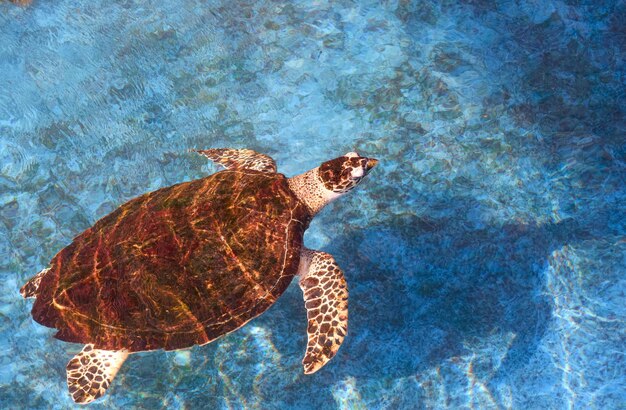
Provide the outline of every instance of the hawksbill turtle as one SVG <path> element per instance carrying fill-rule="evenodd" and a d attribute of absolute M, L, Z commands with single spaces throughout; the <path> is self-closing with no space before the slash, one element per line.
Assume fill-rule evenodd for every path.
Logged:
<path fill-rule="evenodd" d="M 89 403 L 104 394 L 129 354 L 157 349 L 174 350 L 208 343 L 239 328 L 268 309 L 287 288 L 294 277 L 298 275 L 306 306 L 308 340 L 303 364 L 306 375 L 316 372 L 336 354 L 347 332 L 348 292 L 343 272 L 330 254 L 303 247 L 303 235 L 313 217 L 327 204 L 353 189 L 376 164 L 378 160 L 350 152 L 290 179 L 278 172 L 273 158 L 247 149 L 210 149 L 196 151 L 227 169 L 206 177 L 153 191 L 130 200 L 80 234 L 54 257 L 49 265 L 26 283 L 20 291 L 23 297 L 35 297 L 32 313 L 34 321 L 57 330 L 55 337 L 63 341 L 80 343 L 85 346 L 67 365 L 67 384 L 73 400 L 78 403 Z"/>

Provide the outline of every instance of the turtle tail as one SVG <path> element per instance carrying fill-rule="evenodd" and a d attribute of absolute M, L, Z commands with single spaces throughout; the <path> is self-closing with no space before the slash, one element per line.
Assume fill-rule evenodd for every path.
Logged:
<path fill-rule="evenodd" d="M 44 269 L 36 275 L 26 282 L 26 283 L 20 290 L 20 294 L 25 298 L 32 298 L 37 296 L 37 292 L 41 281 L 43 277 L 48 271 L 50 269 Z"/>

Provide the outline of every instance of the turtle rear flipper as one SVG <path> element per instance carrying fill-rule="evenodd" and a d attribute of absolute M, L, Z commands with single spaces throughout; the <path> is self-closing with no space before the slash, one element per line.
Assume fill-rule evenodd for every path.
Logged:
<path fill-rule="evenodd" d="M 43 277 L 49 270 L 49 268 L 46 268 L 39 272 L 39 273 L 29 280 L 26 283 L 20 290 L 20 294 L 25 298 L 32 298 L 37 296 L 37 292 L 40 284 Z"/>
<path fill-rule="evenodd" d="M 305 356 L 302 362 L 305 374 L 312 374 L 325 365 L 337 352 L 347 333 L 348 311 L 348 290 L 344 275 L 332 256 L 328 253 L 304 249 L 301 256 L 299 284 L 303 292 L 307 313 L 308 325 L 307 329 L 308 341 Z"/>
<path fill-rule="evenodd" d="M 111 351 L 95 349 L 92 344 L 87 344 L 82 351 L 72 358 L 66 367 L 68 388 L 73 400 L 77 403 L 84 404 L 89 403 L 100 397 L 104 394 L 129 354 L 127 351 Z"/>

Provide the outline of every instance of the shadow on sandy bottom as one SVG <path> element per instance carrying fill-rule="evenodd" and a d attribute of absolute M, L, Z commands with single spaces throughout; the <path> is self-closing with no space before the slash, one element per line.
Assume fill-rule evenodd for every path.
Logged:
<path fill-rule="evenodd" d="M 351 376 L 358 381 L 410 377 L 438 366 L 444 361 L 472 353 L 475 346 L 482 346 L 478 355 L 491 355 L 489 344 L 495 338 L 511 338 L 492 348 L 494 357 L 501 354 L 502 343 L 507 346 L 504 356 L 499 357 L 497 366 L 487 370 L 493 380 L 523 366 L 536 349 L 550 322 L 552 314 L 551 299 L 543 282 L 542 273 L 553 250 L 596 235 L 598 231 L 597 218 L 584 224 L 569 218 L 558 223 L 538 226 L 510 224 L 477 228 L 463 218 L 430 220 L 411 217 L 394 219 L 389 223 L 348 232 L 335 240 L 332 246 L 325 250 L 334 254 L 346 273 L 350 287 L 350 322 L 349 335 L 337 358 L 330 365 L 334 370 L 312 376 L 317 387 L 334 385 Z M 283 297 L 293 315 L 280 318 L 286 321 L 274 329 L 276 348 L 286 354 L 294 349 L 295 338 L 304 346 L 304 335 L 295 337 L 293 332 L 303 330 L 303 315 L 298 314 L 301 297 L 299 292 L 290 291 Z M 269 327 L 277 325 L 273 311 L 257 322 Z M 291 332 L 289 338 L 281 332 Z"/>

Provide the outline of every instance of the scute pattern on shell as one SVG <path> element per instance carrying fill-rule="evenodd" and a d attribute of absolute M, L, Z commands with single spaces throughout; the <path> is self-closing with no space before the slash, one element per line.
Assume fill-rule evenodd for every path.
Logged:
<path fill-rule="evenodd" d="M 58 329 L 57 338 L 68 342 L 92 343 L 97 349 L 139 351 L 162 348 L 169 350 L 207 343 L 238 328 L 267 309 L 284 291 L 297 271 L 304 232 L 311 218 L 308 209 L 293 195 L 283 174 L 226 170 L 205 178 L 164 188 L 131 200 L 84 232 L 53 258 L 49 271 L 42 280 L 32 313 L 36 322 Z"/>

